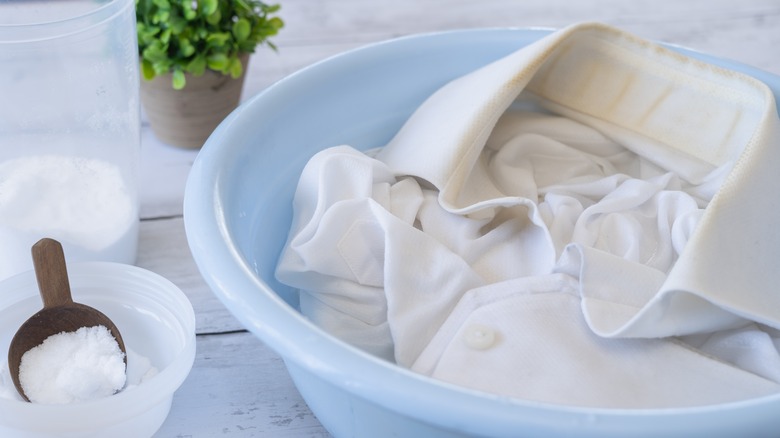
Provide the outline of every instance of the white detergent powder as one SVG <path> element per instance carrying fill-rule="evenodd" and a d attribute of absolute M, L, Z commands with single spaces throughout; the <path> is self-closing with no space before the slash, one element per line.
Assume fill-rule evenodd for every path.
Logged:
<path fill-rule="evenodd" d="M 121 392 L 131 391 L 143 384 L 158 374 L 159 370 L 155 367 L 149 358 L 136 352 L 131 348 L 126 346 L 127 356 L 127 376 L 126 385 Z M 5 361 L 0 361 L 0 399 L 22 402 L 25 402 L 18 393 L 16 389 Z"/>
<path fill-rule="evenodd" d="M 102 160 L 81 157 L 52 155 L 37 155 L 17 158 L 0 162 L 0 229 L 4 227 L 25 232 L 42 232 L 53 235 L 64 241 L 75 242 L 89 251 L 99 251 L 113 244 L 126 233 L 136 216 L 135 202 L 118 166 Z"/>
<path fill-rule="evenodd" d="M 48 404 L 62 404 L 95 399 L 112 395 L 123 388 L 126 382 L 124 355 L 116 340 L 105 326 L 81 327 L 76 332 L 63 332 L 49 337 L 40 345 L 28 351 L 22 356 L 19 373 L 20 382 L 26 395 L 32 402 Z"/>

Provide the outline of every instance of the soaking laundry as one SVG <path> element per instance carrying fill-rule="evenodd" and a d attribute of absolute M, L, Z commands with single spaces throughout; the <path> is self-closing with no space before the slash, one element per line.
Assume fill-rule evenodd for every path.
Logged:
<path fill-rule="evenodd" d="M 372 354 L 422 374 L 473 389 L 538 402 L 602 408 L 670 408 L 707 405 L 759 397 L 780 392 L 780 300 L 777 262 L 780 258 L 780 206 L 773 191 L 780 183 L 780 125 L 772 92 L 760 81 L 697 61 L 608 26 L 587 23 L 568 27 L 445 85 L 424 102 L 389 143 L 371 157 L 345 144 L 327 149 L 312 157 L 300 177 L 289 238 L 277 266 L 277 279 L 300 290 L 301 312 L 324 330 Z"/>

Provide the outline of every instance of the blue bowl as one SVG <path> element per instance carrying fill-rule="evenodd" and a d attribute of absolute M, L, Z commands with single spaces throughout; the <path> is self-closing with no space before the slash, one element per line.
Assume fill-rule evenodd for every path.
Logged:
<path fill-rule="evenodd" d="M 318 63 L 285 78 L 240 106 L 215 130 L 198 155 L 187 184 L 184 205 L 184 218 L 189 244 L 200 271 L 217 296 L 245 327 L 282 356 L 299 391 L 323 425 L 335 436 L 409 437 L 492 436 L 666 437 L 773 436 L 780 428 L 780 395 L 734 403 L 682 409 L 648 410 L 589 409 L 538 403 L 480 393 L 421 376 L 371 356 L 321 331 L 299 313 L 296 291 L 277 282 L 273 273 L 292 220 L 292 200 L 300 172 L 313 154 L 328 147 L 346 143 L 362 150 L 384 145 L 421 102 L 446 82 L 510 53 L 552 32 L 539 29 L 487 29 L 449 32 L 407 37 L 363 47 Z M 681 48 L 672 47 L 691 56 L 755 76 L 780 94 L 780 78 L 750 67 Z"/>

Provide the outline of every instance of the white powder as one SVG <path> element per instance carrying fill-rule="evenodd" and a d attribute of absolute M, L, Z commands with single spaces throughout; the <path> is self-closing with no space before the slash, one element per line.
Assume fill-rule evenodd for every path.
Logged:
<path fill-rule="evenodd" d="M 66 155 L 44 154 L 4 159 L 0 157 L 0 280 L 33 268 L 31 258 L 22 256 L 29 253 L 29 248 L 42 237 L 50 237 L 59 240 L 70 260 L 104 260 L 132 264 L 136 257 L 138 233 L 138 202 L 129 163 L 127 173 L 123 173 L 123 165 L 100 159 Z"/>
<path fill-rule="evenodd" d="M 90 400 L 112 395 L 124 387 L 126 379 L 124 356 L 116 340 L 105 326 L 81 327 L 76 332 L 63 332 L 49 337 L 40 345 L 28 351 L 22 356 L 19 374 L 20 382 L 26 396 L 34 403 L 59 404 Z"/>
<path fill-rule="evenodd" d="M 17 230 L 55 235 L 61 240 L 75 242 L 91 251 L 101 250 L 117 241 L 127 230 L 137 218 L 135 202 L 118 166 L 109 162 L 92 158 L 52 155 L 33 155 L 0 162 L 0 228 L 7 227 Z"/>
<path fill-rule="evenodd" d="M 127 378 L 126 385 L 122 392 L 131 391 L 143 384 L 156 375 L 160 372 L 153 364 L 149 358 L 138 353 L 128 346 L 126 346 L 127 354 Z M 13 383 L 6 361 L 0 361 L 0 399 L 25 402 L 18 393 Z"/>

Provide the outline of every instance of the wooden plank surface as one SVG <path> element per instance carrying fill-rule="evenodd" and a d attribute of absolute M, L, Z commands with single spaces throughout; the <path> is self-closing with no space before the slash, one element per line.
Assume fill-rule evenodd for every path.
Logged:
<path fill-rule="evenodd" d="M 196 360 L 199 366 L 195 367 L 189 377 L 190 384 L 185 384 L 177 394 L 167 421 L 157 436 L 180 437 L 244 436 L 295 437 L 326 437 L 330 435 L 319 424 L 298 393 L 290 390 L 292 382 L 286 373 L 282 359 L 275 355 L 252 334 L 239 332 L 216 335 L 202 335 L 198 337 Z"/>
<path fill-rule="evenodd" d="M 482 27 L 560 27 L 580 21 L 599 21 L 615 25 L 646 38 L 677 44 L 758 67 L 780 75 L 780 0 L 676 0 L 636 1 L 614 0 L 488 0 L 484 1 L 432 0 L 363 1 L 357 0 L 281 0 L 281 13 L 287 25 L 277 39 L 278 54 L 263 48 L 252 57 L 243 98 L 247 99 L 290 73 L 335 54 L 374 42 L 410 34 Z M 246 332 L 213 295 L 200 276 L 187 246 L 182 217 L 182 201 L 187 175 L 198 151 L 178 149 L 161 144 L 145 123 L 143 127 L 141 172 L 142 214 L 141 239 L 137 264 L 165 276 L 185 291 L 196 310 L 198 352 L 193 370 L 175 397 L 170 415 L 156 437 L 322 437 L 329 436 L 306 406 L 293 385 L 280 358 L 252 335 Z"/>

